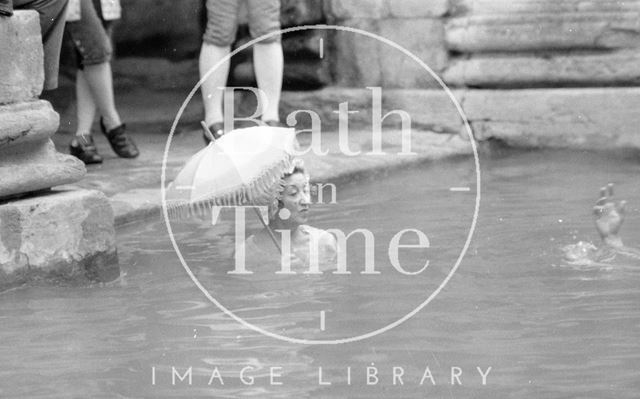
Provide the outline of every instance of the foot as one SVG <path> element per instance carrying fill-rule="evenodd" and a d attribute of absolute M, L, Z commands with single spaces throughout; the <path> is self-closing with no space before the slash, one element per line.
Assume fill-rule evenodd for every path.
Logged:
<path fill-rule="evenodd" d="M 139 154 L 139 150 L 131 137 L 125 131 L 127 125 L 123 124 L 107 131 L 102 119 L 100 121 L 100 126 L 103 133 L 107 138 L 113 150 L 119 157 L 126 158 L 136 158 Z"/>
<path fill-rule="evenodd" d="M 88 135 L 76 136 L 70 144 L 70 154 L 76 157 L 86 164 L 95 164 L 103 162 L 103 158 L 98 154 L 97 149 L 94 143 L 92 136 Z"/>
<path fill-rule="evenodd" d="M 224 122 L 216 122 L 209 126 L 209 130 L 213 136 L 214 140 L 216 140 L 222 136 L 225 132 L 224 131 Z M 203 131 L 203 138 L 205 142 L 207 146 L 211 141 L 210 137 L 206 131 Z"/>

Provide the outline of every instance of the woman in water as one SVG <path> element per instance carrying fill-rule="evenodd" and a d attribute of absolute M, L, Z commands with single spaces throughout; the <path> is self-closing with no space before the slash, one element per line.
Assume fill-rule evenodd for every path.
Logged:
<path fill-rule="evenodd" d="M 622 255 L 640 260 L 640 250 L 628 247 L 624 245 L 621 238 L 618 233 L 624 220 L 626 201 L 614 201 L 613 196 L 613 184 L 609 184 L 601 189 L 600 197 L 593 208 L 595 219 L 596 228 L 602 240 L 603 244 L 599 249 L 590 243 L 582 242 L 573 245 L 569 245 L 563 248 L 566 260 L 575 264 L 591 264 L 611 261 L 618 255 Z"/>
<path fill-rule="evenodd" d="M 269 220 L 268 227 L 249 237 L 244 244 L 245 261 L 248 265 L 279 264 L 278 270 L 284 270 L 287 262 L 290 266 L 291 271 L 308 271 L 311 265 L 318 265 L 321 270 L 330 265 L 334 266 L 337 253 L 337 245 L 335 236 L 327 231 L 307 225 L 310 206 L 309 178 L 300 159 L 295 159 L 292 171 L 285 175 L 281 183 L 281 187 L 269 207 Z M 276 238 L 281 243 L 282 253 L 278 249 L 272 239 L 269 229 L 273 232 Z"/>

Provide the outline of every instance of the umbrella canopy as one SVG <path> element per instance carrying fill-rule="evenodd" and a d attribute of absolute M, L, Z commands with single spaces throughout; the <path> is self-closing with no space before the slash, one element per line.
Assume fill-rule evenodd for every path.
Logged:
<path fill-rule="evenodd" d="M 188 161 L 175 179 L 167 188 L 165 198 L 167 209 L 170 216 L 184 216 L 196 211 L 203 211 L 215 206 L 268 205 L 275 195 L 282 177 L 291 170 L 296 146 L 295 129 L 263 126 L 232 130 L 198 152 Z"/>

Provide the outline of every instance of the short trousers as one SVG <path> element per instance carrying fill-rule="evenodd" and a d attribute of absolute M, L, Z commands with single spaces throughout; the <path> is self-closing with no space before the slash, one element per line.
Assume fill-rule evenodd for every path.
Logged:
<path fill-rule="evenodd" d="M 243 0 L 206 0 L 207 21 L 206 28 L 203 38 L 204 42 L 222 47 L 230 46 L 235 40 L 238 24 L 240 4 Z M 264 35 L 280 30 L 280 0 L 244 0 L 248 11 L 249 27 L 250 33 L 252 38 L 258 38 Z M 263 40 L 259 43 L 268 43 L 280 41 L 280 35 L 275 34 Z"/>
<path fill-rule="evenodd" d="M 100 0 L 81 0 L 81 19 L 78 21 L 67 22 L 65 29 L 73 43 L 76 51 L 78 68 L 82 69 L 84 66 L 101 64 L 110 61 L 113 51 L 111 41 L 111 35 L 112 25 L 111 21 L 104 21 L 100 16 Z"/>

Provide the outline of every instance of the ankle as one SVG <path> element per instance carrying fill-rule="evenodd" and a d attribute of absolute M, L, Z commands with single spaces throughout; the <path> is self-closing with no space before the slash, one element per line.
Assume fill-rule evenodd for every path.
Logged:
<path fill-rule="evenodd" d="M 102 117 L 102 122 L 106 130 L 109 131 L 113 130 L 113 129 L 118 127 L 123 124 L 122 123 L 120 119 L 116 118 Z"/>

